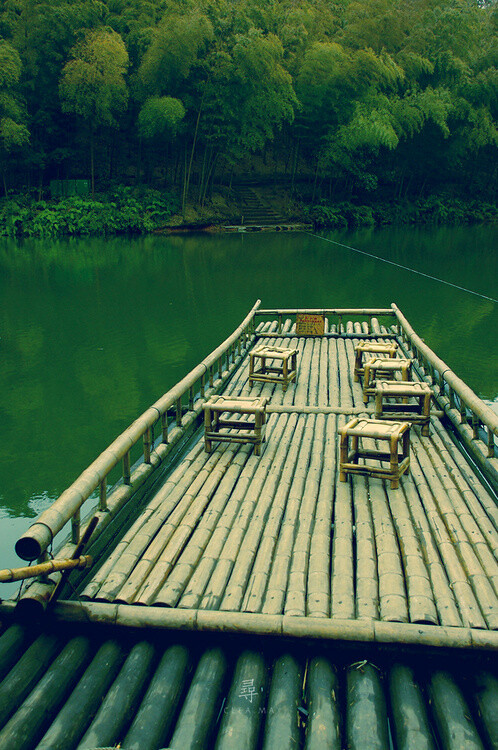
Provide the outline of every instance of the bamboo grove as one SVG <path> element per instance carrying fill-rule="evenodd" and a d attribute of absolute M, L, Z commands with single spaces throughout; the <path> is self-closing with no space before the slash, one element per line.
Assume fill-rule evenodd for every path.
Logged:
<path fill-rule="evenodd" d="M 265 173 L 283 175 L 294 184 L 306 181 L 320 192 L 401 197 L 426 194 L 449 187 L 491 199 L 496 188 L 497 41 L 498 6 L 471 0 L 215 0 L 4 0 L 0 3 L 0 163 L 4 191 L 25 186 L 40 189 L 52 178 L 91 177 L 92 189 L 113 180 L 161 181 L 202 204 L 216 183 L 228 185 L 233 176 Z"/>

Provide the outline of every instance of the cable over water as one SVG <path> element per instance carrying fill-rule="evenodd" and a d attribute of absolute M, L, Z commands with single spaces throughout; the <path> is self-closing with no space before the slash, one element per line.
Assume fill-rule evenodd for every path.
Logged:
<path fill-rule="evenodd" d="M 441 283 L 490 301 L 497 303 L 498 300 L 488 296 L 463 287 L 450 282 L 395 262 L 339 242 L 321 236 L 311 232 L 305 232 L 309 235 L 328 242 L 383 262 Z"/>

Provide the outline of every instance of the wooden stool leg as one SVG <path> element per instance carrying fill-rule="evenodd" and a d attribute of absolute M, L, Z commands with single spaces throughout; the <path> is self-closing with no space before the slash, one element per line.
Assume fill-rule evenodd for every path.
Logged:
<path fill-rule="evenodd" d="M 347 463 L 348 453 L 348 438 L 347 433 L 341 432 L 340 439 L 340 471 L 339 478 L 341 482 L 347 482 L 347 476 L 345 471 L 343 471 L 343 465 Z"/>
<path fill-rule="evenodd" d="M 390 440 L 390 470 L 392 475 L 391 478 L 391 489 L 397 489 L 399 485 L 399 473 L 398 450 L 398 442 L 397 437 L 393 436 Z"/>
<path fill-rule="evenodd" d="M 351 451 L 348 457 L 348 462 L 353 463 L 359 463 L 358 456 L 358 452 L 359 438 L 357 435 L 353 435 L 351 439 Z"/>
<path fill-rule="evenodd" d="M 204 415 L 205 437 L 205 451 L 209 454 L 211 451 L 212 445 L 211 441 L 206 437 L 206 433 L 211 430 L 211 410 L 208 408 L 204 410 Z"/>
<path fill-rule="evenodd" d="M 254 373 L 254 355 L 250 352 L 249 359 L 249 387 L 251 387 L 253 383 L 253 381 L 252 377 Z"/>
<path fill-rule="evenodd" d="M 375 418 L 378 419 L 381 417 L 383 408 L 383 399 L 382 392 L 381 394 L 380 392 L 376 394 L 375 399 Z"/>
<path fill-rule="evenodd" d="M 370 368 L 368 364 L 369 363 L 365 364 L 364 372 L 363 395 L 363 401 L 364 403 L 368 403 L 368 393 L 367 395 L 366 390 L 369 386 L 370 376 Z"/>
<path fill-rule="evenodd" d="M 282 363 L 283 381 L 283 392 L 285 393 L 287 389 L 288 385 L 288 359 L 286 358 L 285 357 Z"/>
<path fill-rule="evenodd" d="M 410 431 L 409 429 L 404 432 L 404 433 L 402 437 L 402 443 L 403 457 L 406 458 L 410 458 Z"/>
<path fill-rule="evenodd" d="M 362 351 L 360 350 L 356 352 L 356 354 L 354 368 L 354 382 L 359 382 L 359 376 L 358 371 L 361 367 L 362 357 Z"/>
<path fill-rule="evenodd" d="M 262 419 L 262 412 L 256 410 L 255 417 L 255 427 L 254 425 L 255 441 L 254 453 L 256 456 L 260 456 L 261 450 L 261 445 L 262 439 L 261 441 Z"/>
<path fill-rule="evenodd" d="M 423 424 L 422 428 L 421 433 L 424 437 L 430 437 L 430 410 L 431 394 L 426 394 L 423 399 L 423 405 L 422 412 L 423 416 L 427 418 L 427 421 Z"/>

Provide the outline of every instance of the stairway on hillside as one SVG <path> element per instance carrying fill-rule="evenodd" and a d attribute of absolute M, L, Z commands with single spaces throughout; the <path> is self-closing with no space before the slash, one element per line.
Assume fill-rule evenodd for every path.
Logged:
<path fill-rule="evenodd" d="M 272 207 L 262 201 L 256 192 L 251 187 L 240 185 L 235 190 L 240 210 L 240 221 L 241 225 L 250 226 L 259 226 L 274 225 L 283 223 L 287 220 L 277 214 Z"/>

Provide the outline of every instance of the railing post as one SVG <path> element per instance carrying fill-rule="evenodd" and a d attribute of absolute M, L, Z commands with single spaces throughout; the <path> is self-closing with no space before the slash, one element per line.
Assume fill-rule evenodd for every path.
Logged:
<path fill-rule="evenodd" d="M 123 480 L 125 485 L 130 485 L 131 483 L 130 457 L 130 451 L 127 451 L 123 457 Z"/>
<path fill-rule="evenodd" d="M 147 428 L 143 436 L 144 454 L 144 462 L 150 465 L 151 459 L 151 439 L 150 428 Z"/>
<path fill-rule="evenodd" d="M 189 398 L 188 402 L 189 406 L 189 410 L 193 410 L 194 406 L 194 393 L 193 384 L 189 389 Z"/>
<path fill-rule="evenodd" d="M 168 418 L 167 411 L 161 415 L 162 437 L 162 442 L 166 444 L 168 444 L 169 440 L 168 435 Z"/>
<path fill-rule="evenodd" d="M 209 367 L 209 385 L 212 389 L 214 385 L 214 367 L 215 366 L 211 365 Z"/>
<path fill-rule="evenodd" d="M 456 405 L 455 398 L 455 393 L 453 389 L 454 388 L 449 387 L 449 396 L 448 394 L 450 408 L 455 408 L 455 403 Z"/>
<path fill-rule="evenodd" d="M 282 314 L 279 314 L 278 317 L 278 332 L 279 334 L 282 330 Z"/>
<path fill-rule="evenodd" d="M 182 414 L 181 395 L 176 401 L 176 425 L 181 428 L 182 424 Z"/>
<path fill-rule="evenodd" d="M 80 509 L 78 508 L 73 515 L 71 519 L 71 542 L 74 544 L 78 544 L 80 537 Z"/>
<path fill-rule="evenodd" d="M 491 458 L 495 456 L 495 443 L 494 436 L 493 432 L 489 426 L 487 429 L 487 437 L 488 457 Z"/>
<path fill-rule="evenodd" d="M 479 438 L 479 420 L 475 413 L 471 411 L 471 420 L 472 424 L 473 436 L 474 440 Z"/>
<path fill-rule="evenodd" d="M 100 483 L 99 488 L 99 498 L 98 511 L 107 511 L 107 477 L 104 477 Z"/>
<path fill-rule="evenodd" d="M 200 391 L 200 395 L 203 400 L 205 397 L 205 376 L 204 372 L 201 376 Z"/>
<path fill-rule="evenodd" d="M 218 371 L 219 379 L 221 379 L 223 370 L 222 367 L 222 357 L 221 355 L 218 359 Z"/>

